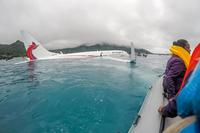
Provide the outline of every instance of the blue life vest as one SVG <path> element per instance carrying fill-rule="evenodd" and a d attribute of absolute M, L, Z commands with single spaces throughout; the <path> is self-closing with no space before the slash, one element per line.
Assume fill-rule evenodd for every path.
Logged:
<path fill-rule="evenodd" d="M 194 115 L 197 117 L 197 121 L 194 123 L 188 126 L 180 132 L 183 133 L 193 133 L 192 130 L 195 133 L 200 133 L 200 129 L 198 125 L 200 125 L 200 89 L 200 62 L 199 62 L 192 74 L 190 76 L 187 83 L 177 97 L 177 107 L 178 115 L 184 118 L 185 117 L 189 116 Z"/>

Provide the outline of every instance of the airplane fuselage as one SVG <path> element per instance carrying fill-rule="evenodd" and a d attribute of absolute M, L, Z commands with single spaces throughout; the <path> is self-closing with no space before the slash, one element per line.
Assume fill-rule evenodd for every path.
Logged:
<path fill-rule="evenodd" d="M 85 58 L 98 57 L 113 56 L 117 55 L 117 56 L 121 55 L 119 56 L 127 56 L 127 57 L 129 56 L 127 52 L 120 50 L 106 50 L 102 51 L 92 51 L 84 52 L 72 53 L 64 54 L 60 53 L 62 54 L 58 53 L 52 53 L 52 55 L 47 57 L 39 58 L 39 60 L 52 59 L 60 59 L 69 58 L 67 59 L 73 58 L 71 59 L 80 58 Z M 34 51 L 33 52 L 34 54 Z"/>

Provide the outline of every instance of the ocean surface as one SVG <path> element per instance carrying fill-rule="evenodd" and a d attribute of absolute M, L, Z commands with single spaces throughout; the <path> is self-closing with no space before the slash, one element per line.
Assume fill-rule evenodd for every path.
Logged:
<path fill-rule="evenodd" d="M 9 61 L 0 61 L 0 133 L 127 133 L 139 110 L 149 87 L 160 77 L 157 76 L 164 72 L 166 62 L 169 56 L 161 56 L 151 55 L 146 58 L 138 56 L 136 65 L 106 59 L 98 58 L 68 60 L 64 59 L 60 60 L 53 60 L 39 61 L 15 65 L 15 63 L 21 61 L 20 57 Z"/>

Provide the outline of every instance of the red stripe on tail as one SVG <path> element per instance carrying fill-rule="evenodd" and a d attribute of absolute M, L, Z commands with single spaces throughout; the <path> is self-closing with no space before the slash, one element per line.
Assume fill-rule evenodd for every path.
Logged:
<path fill-rule="evenodd" d="M 37 48 L 37 46 L 33 41 L 29 46 L 26 53 L 28 58 L 31 60 L 33 60 L 37 59 L 33 54 L 33 50 Z"/>

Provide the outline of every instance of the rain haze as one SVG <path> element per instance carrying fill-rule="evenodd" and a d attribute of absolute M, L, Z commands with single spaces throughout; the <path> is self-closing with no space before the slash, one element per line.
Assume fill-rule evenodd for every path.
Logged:
<path fill-rule="evenodd" d="M 200 24 L 199 10 L 200 0 L 194 0 L 187 1 L 179 0 L 121 0 L 83 0 L 85 1 L 77 0 L 0 0 L 0 44 L 8 44 L 20 39 L 20 30 L 25 30 L 29 32 L 49 49 L 53 49 L 69 47 L 74 47 L 83 43 L 94 43 L 103 42 L 114 43 L 120 45 L 129 45 L 132 40 L 136 47 L 148 49 L 153 52 L 167 52 L 169 47 L 173 41 L 182 38 L 187 39 L 190 43 L 192 48 L 199 42 L 200 30 Z"/>

